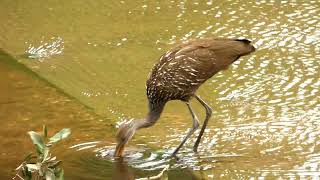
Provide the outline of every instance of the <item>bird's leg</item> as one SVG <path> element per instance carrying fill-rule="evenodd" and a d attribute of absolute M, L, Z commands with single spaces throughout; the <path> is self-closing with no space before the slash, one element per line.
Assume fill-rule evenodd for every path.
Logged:
<path fill-rule="evenodd" d="M 195 95 L 195 97 L 201 104 L 201 105 L 205 107 L 206 113 L 206 117 L 204 121 L 203 125 L 200 132 L 194 145 L 193 150 L 195 152 L 197 152 L 198 147 L 201 140 L 201 138 L 205 130 L 212 113 L 212 109 L 207 103 L 202 100 L 199 96 Z"/>
<path fill-rule="evenodd" d="M 172 155 L 173 156 L 175 156 L 179 150 L 190 136 L 192 135 L 199 126 L 199 122 L 197 117 L 193 111 L 189 103 L 190 102 L 186 102 L 186 106 L 187 105 L 190 112 L 192 116 L 193 127 L 192 125 L 192 127 L 184 138 L 180 144 L 175 150 Z"/>

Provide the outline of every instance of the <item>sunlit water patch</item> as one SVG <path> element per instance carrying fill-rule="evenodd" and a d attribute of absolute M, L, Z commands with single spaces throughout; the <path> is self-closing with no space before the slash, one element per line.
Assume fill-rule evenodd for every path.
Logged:
<path fill-rule="evenodd" d="M 42 61 L 46 58 L 57 55 L 61 55 L 63 53 L 64 47 L 64 42 L 62 38 L 60 37 L 52 37 L 49 41 L 41 40 L 39 44 L 39 45 L 28 43 L 30 42 L 25 42 L 28 46 L 26 51 L 25 52 L 25 56 L 28 58 L 32 59 L 36 59 Z"/>

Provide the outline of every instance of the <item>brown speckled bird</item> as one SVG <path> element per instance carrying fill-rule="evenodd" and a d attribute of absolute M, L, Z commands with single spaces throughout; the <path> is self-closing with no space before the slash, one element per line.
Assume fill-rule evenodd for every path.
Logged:
<path fill-rule="evenodd" d="M 159 118 L 163 110 L 166 103 L 171 100 L 180 100 L 185 102 L 192 116 L 193 127 L 192 127 L 180 144 L 175 150 L 172 155 L 176 155 L 176 154 L 186 141 L 195 131 L 199 126 L 198 120 L 189 103 L 191 98 L 195 97 L 206 110 L 206 116 L 201 130 L 194 145 L 193 150 L 196 152 L 202 136 L 212 112 L 212 110 L 205 101 L 195 94 L 196 90 L 208 79 L 221 70 L 225 69 L 231 64 L 242 56 L 255 51 L 254 47 L 249 40 L 243 39 L 233 39 L 210 38 L 206 39 L 200 39 L 181 44 L 173 48 L 160 57 L 160 60 L 154 66 L 146 83 L 146 87 L 149 104 L 149 112 L 145 119 L 132 121 L 127 124 L 123 124 L 119 129 L 117 133 L 117 144 L 114 156 L 123 156 L 124 147 L 133 136 L 136 130 L 149 127 L 155 124 Z"/>

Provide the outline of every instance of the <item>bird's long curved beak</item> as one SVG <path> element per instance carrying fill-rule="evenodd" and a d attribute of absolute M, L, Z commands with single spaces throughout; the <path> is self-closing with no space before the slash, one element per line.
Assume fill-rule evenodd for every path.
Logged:
<path fill-rule="evenodd" d="M 122 157 L 123 155 L 125 144 L 119 143 L 121 144 L 117 144 L 114 155 L 116 157 Z"/>

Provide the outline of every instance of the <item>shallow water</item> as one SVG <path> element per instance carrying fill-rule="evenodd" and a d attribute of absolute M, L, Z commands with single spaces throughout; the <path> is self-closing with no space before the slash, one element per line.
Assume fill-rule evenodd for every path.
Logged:
<path fill-rule="evenodd" d="M 88 139 L 85 132 L 73 135 L 78 141 L 68 143 L 69 147 L 82 144 L 60 154 L 70 160 L 68 154 L 83 153 L 81 160 L 74 158 L 78 163 L 67 163 L 66 168 L 70 178 L 85 175 L 93 179 L 112 175 L 104 172 L 118 166 L 109 156 L 114 146 L 113 142 L 114 128 L 107 128 L 100 124 L 114 124 L 134 118 L 143 118 L 146 112 L 145 81 L 150 69 L 159 56 L 176 43 L 194 38 L 211 37 L 245 37 L 252 40 L 258 49 L 254 54 L 242 58 L 225 71 L 216 75 L 202 86 L 198 93 L 214 109 L 212 117 L 197 154 L 192 153 L 192 147 L 195 137 L 186 144 L 179 155 L 180 159 L 170 163 L 175 177 L 181 169 L 185 169 L 179 174 L 190 173 L 199 178 L 241 178 L 258 177 L 265 178 L 286 177 L 301 178 L 320 177 L 320 160 L 319 125 L 320 121 L 319 88 L 320 30 L 320 5 L 318 1 L 150 1 L 96 1 L 92 2 L 78 1 L 54 2 L 5 1 L 0 2 L 0 44 L 3 49 L 45 79 L 67 94 L 75 98 L 101 116 L 100 121 L 93 118 L 80 125 L 76 123 L 65 124 L 65 119 L 70 119 L 69 115 L 79 111 L 72 108 L 61 114 L 55 124 L 57 129 L 65 126 L 90 132 L 92 138 Z M 169 102 L 160 120 L 154 127 L 138 132 L 129 147 L 125 167 L 136 169 L 131 172 L 138 177 L 156 173 L 170 161 L 166 157 L 176 147 L 191 125 L 191 118 L 185 105 L 180 102 Z M 42 126 L 42 120 L 34 120 L 34 125 L 27 127 L 21 123 L 17 123 L 13 126 L 16 132 L 24 135 L 26 131 Z M 59 112 L 55 108 L 49 109 L 45 108 L 28 114 L 45 118 L 47 114 Z M 191 102 L 201 119 L 205 113 L 202 107 L 196 102 Z M 23 98 L 28 97 L 28 91 L 22 89 L 17 96 Z M 12 150 L 11 158 L 19 154 L 16 148 L 9 146 Z M 7 111 L 14 114 L 15 108 L 8 106 Z M 0 129 L 1 134 L 8 133 L 3 125 Z M 27 115 L 23 113 L 15 120 L 22 119 Z M 3 121 L 10 119 L 10 115 L 4 115 Z M 48 95 L 53 101 L 59 97 Z M 31 100 L 29 106 L 38 104 Z M 36 88 L 31 86 L 30 91 Z"/>

